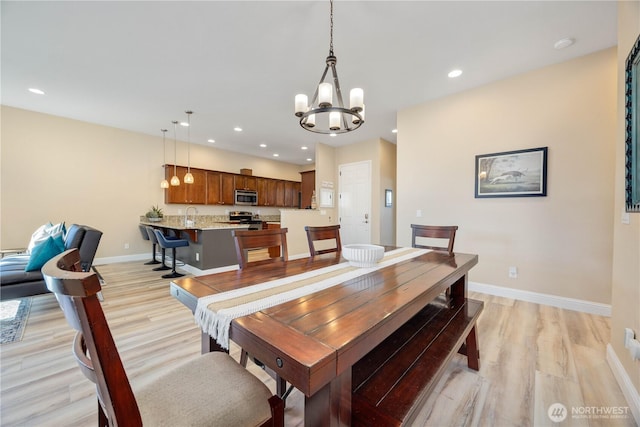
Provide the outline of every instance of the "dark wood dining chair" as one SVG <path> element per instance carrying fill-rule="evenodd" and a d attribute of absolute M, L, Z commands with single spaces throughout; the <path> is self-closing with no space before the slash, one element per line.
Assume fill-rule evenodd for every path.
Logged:
<path fill-rule="evenodd" d="M 447 251 L 451 257 L 452 256 L 455 239 L 455 236 L 458 226 L 441 226 L 423 225 L 411 224 L 412 232 L 412 247 L 417 248 L 423 248 L 441 251 Z M 447 239 L 448 242 L 447 246 L 439 246 L 419 244 L 415 242 L 417 237 L 420 237 L 434 239 Z"/>
<path fill-rule="evenodd" d="M 286 234 L 289 228 L 280 228 L 278 229 L 248 230 L 232 230 L 232 235 L 234 239 L 239 267 L 240 269 L 251 268 L 277 261 L 283 262 L 288 260 L 288 254 Z M 248 261 L 248 250 L 272 248 L 273 247 L 280 247 L 280 256 L 275 258 L 251 262 Z M 254 358 L 255 363 L 263 368 L 276 380 L 277 394 L 285 400 L 292 390 L 292 386 L 287 390 L 286 385 L 286 381 L 273 371 L 269 369 L 260 361 Z M 240 365 L 246 367 L 249 356 L 248 352 L 241 348 Z"/>
<path fill-rule="evenodd" d="M 327 253 L 335 252 L 340 253 L 342 250 L 340 235 L 340 225 L 332 225 L 328 226 L 305 226 L 309 249 L 311 256 Z M 314 242 L 323 241 L 327 241 L 329 240 L 335 240 L 335 247 L 333 247 L 317 250 Z"/>
<path fill-rule="evenodd" d="M 249 263 L 248 256 L 248 251 L 258 249 L 265 249 L 273 247 L 280 247 L 280 257 L 270 258 L 270 261 L 288 261 L 288 253 L 286 235 L 288 228 L 280 228 L 278 229 L 248 230 L 232 230 L 232 235 L 234 239 L 236 249 L 239 268 L 243 269 L 247 267 Z M 259 262 L 262 264 L 265 262 Z"/>
<path fill-rule="evenodd" d="M 160 377 L 133 392 L 97 295 L 101 288 L 97 274 L 93 272 L 82 272 L 79 267 L 80 259 L 77 249 L 72 249 L 55 257 L 45 264 L 42 270 L 48 289 L 54 293 L 68 322 L 77 332 L 72 349 L 74 355 L 83 374 L 96 385 L 98 400 L 98 423 L 99 427 L 116 426 L 240 425 L 245 426 L 284 426 L 284 403 L 279 397 L 272 395 L 264 383 L 236 363 L 226 352 L 211 352 L 167 370 Z"/>

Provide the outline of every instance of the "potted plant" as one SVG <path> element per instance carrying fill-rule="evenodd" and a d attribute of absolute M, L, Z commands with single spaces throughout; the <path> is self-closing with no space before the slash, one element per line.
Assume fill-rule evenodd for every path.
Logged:
<path fill-rule="evenodd" d="M 158 222 L 162 221 L 163 217 L 163 214 L 162 209 L 157 206 L 152 206 L 149 211 L 145 214 L 146 218 L 151 222 Z"/>

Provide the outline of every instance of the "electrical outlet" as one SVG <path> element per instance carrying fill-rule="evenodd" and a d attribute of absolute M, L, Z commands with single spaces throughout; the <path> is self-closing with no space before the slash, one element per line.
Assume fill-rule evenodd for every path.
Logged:
<path fill-rule="evenodd" d="M 509 278 L 513 278 L 514 279 L 518 277 L 517 267 L 513 266 L 510 266 L 508 272 L 508 274 Z"/>
<path fill-rule="evenodd" d="M 199 253 L 197 251 L 195 254 L 196 261 L 199 261 L 200 259 Z"/>
<path fill-rule="evenodd" d="M 418 209 L 416 212 L 416 217 L 422 217 L 422 210 Z"/>
<path fill-rule="evenodd" d="M 124 249 L 129 249 L 129 243 L 124 243 Z"/>
<path fill-rule="evenodd" d="M 630 217 L 628 212 L 623 212 L 621 216 L 621 220 L 622 224 L 630 224 Z"/>

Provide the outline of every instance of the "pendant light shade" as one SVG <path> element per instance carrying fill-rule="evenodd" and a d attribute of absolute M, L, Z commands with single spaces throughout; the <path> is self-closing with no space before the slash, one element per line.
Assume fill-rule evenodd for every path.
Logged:
<path fill-rule="evenodd" d="M 364 92 L 362 88 L 355 88 L 350 91 L 349 108 L 345 108 L 336 69 L 337 60 L 333 48 L 333 0 L 330 0 L 330 38 L 329 55 L 326 59 L 326 66 L 309 105 L 308 98 L 306 94 L 299 94 L 295 96 L 295 116 L 299 118 L 299 123 L 302 128 L 315 133 L 328 134 L 332 136 L 339 133 L 345 133 L 358 129 L 364 122 Z M 331 77 L 327 76 L 331 69 Z M 330 81 L 325 81 L 326 77 Z"/>
<path fill-rule="evenodd" d="M 190 115 L 194 112 L 190 111 L 186 111 L 187 116 L 187 120 L 188 148 L 188 170 L 184 177 L 184 183 L 187 184 L 193 184 L 194 182 L 194 178 L 190 171 Z"/>
<path fill-rule="evenodd" d="M 177 154 L 177 127 L 178 121 L 172 121 L 172 122 L 174 126 L 174 174 L 170 182 L 171 186 L 179 186 L 180 184 L 180 180 L 177 176 L 177 168 L 176 164 Z"/>
<path fill-rule="evenodd" d="M 166 135 L 167 129 L 160 129 L 163 134 L 163 167 L 165 174 L 165 178 L 161 181 L 160 188 L 165 189 L 169 188 L 169 183 L 166 178 L 166 141 L 165 137 Z"/>

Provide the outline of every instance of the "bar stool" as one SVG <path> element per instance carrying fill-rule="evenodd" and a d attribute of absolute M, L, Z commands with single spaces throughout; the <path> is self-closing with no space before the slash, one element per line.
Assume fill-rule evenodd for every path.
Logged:
<path fill-rule="evenodd" d="M 189 246 L 188 240 L 184 239 L 169 239 L 159 230 L 155 229 L 154 231 L 159 245 L 165 250 L 167 248 L 172 248 L 172 272 L 168 274 L 163 275 L 162 278 L 173 278 L 185 276 L 176 271 L 176 248 Z"/>
<path fill-rule="evenodd" d="M 155 256 L 156 252 L 156 243 L 152 241 L 152 254 L 151 252 L 152 257 L 151 261 L 145 262 L 144 265 L 151 265 L 158 264 L 161 262 L 156 260 Z M 142 237 L 145 240 L 150 240 L 149 236 L 147 232 L 146 226 L 142 225 L 139 225 L 139 229 Z"/>
<path fill-rule="evenodd" d="M 162 255 L 161 262 L 161 266 L 151 269 L 154 271 L 161 271 L 168 270 L 171 268 L 165 264 L 166 249 L 160 245 L 154 232 L 154 228 L 150 226 L 146 226 L 146 230 L 150 241 L 154 244 L 154 251 L 156 243 L 161 247 Z"/>

